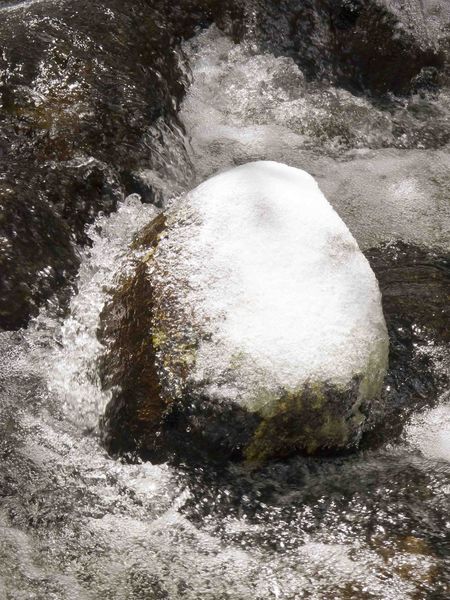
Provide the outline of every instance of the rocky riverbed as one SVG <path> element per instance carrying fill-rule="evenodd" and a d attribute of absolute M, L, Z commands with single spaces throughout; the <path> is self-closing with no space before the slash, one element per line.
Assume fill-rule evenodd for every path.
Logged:
<path fill-rule="evenodd" d="M 31 2 L 0 2 L 0 364 L 0 597 L 7 599 L 230 599 L 235 600 L 312 598 L 445 600 L 449 594 L 449 338 L 449 78 L 450 8 L 445 0 L 180 1 L 42 0 Z M 129 250 L 139 231 L 183 194 L 218 172 L 255 160 L 277 161 L 309 172 L 359 244 L 378 279 L 389 337 L 389 370 L 384 385 L 385 419 L 364 435 L 357 450 L 319 457 L 299 455 L 250 468 L 239 463 L 194 462 L 177 458 L 156 464 L 124 451 L 119 459 L 105 451 L 100 426 L 113 390 L 102 391 L 100 366 L 105 349 L 98 337 L 102 311 L 134 263 Z"/>

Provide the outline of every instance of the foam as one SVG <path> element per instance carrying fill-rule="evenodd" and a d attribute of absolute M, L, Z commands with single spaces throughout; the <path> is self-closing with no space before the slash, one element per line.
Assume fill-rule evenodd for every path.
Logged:
<path fill-rule="evenodd" d="M 427 457 L 433 459 L 444 460 L 450 462 L 450 404 L 448 401 L 422 414 L 415 415 L 410 424 L 406 430 L 406 438 L 410 444 L 422 452 Z"/>
<path fill-rule="evenodd" d="M 448 152 L 433 148 L 450 114 L 450 100 L 443 90 L 438 98 L 422 106 L 419 99 L 412 98 L 410 109 L 400 104 L 393 113 L 376 107 L 367 100 L 353 95 L 345 90 L 307 81 L 291 59 L 261 53 L 245 44 L 235 44 L 214 26 L 185 45 L 185 51 L 190 61 L 193 81 L 182 104 L 180 117 L 190 138 L 197 183 L 226 168 L 256 160 L 272 160 L 305 170 L 314 175 L 324 193 L 363 249 L 397 239 L 446 251 L 450 243 L 450 210 L 448 200 L 448 171 L 450 167 Z M 433 110 L 434 118 L 426 117 L 428 124 L 442 122 L 442 129 L 437 124 L 431 132 L 423 127 L 427 111 Z"/>

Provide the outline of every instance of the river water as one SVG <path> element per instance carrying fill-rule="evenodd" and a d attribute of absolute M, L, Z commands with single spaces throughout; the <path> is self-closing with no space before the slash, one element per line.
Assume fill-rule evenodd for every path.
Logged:
<path fill-rule="evenodd" d="M 67 314 L 62 316 L 56 301 L 50 300 L 26 329 L 0 333 L 1 376 L 0 436 L 0 598 L 7 600 L 175 600 L 356 599 L 393 600 L 450 598 L 450 402 L 446 384 L 450 363 L 445 336 L 434 335 L 432 327 L 413 342 L 410 365 L 426 365 L 426 374 L 436 382 L 429 387 L 413 380 L 420 400 L 413 411 L 402 404 L 390 413 L 397 422 L 394 435 L 387 424 L 358 451 L 335 457 L 296 457 L 255 471 L 236 465 L 194 467 L 112 459 L 100 445 L 98 422 L 110 397 L 98 385 L 97 362 L 102 350 L 96 334 L 101 309 L 118 279 L 129 266 L 128 245 L 136 232 L 161 210 L 132 193 L 109 217 L 101 214 L 86 231 L 92 245 L 78 249 L 81 264 Z M 213 25 L 182 45 L 180 59 L 190 86 L 179 110 L 180 128 L 172 129 L 157 121 L 160 161 L 141 169 L 140 177 L 152 185 L 161 206 L 216 171 L 254 159 L 270 159 L 301 167 L 314 174 L 328 198 L 347 224 L 364 251 L 379 247 L 382 253 L 401 254 L 397 241 L 425 249 L 431 262 L 449 252 L 448 151 L 431 124 L 448 119 L 450 98 L 445 92 L 429 100 L 417 96 L 385 108 L 341 88 L 309 81 L 292 59 L 263 52 L 253 31 L 238 45 Z M 436 115 L 426 127 L 424 113 Z"/>

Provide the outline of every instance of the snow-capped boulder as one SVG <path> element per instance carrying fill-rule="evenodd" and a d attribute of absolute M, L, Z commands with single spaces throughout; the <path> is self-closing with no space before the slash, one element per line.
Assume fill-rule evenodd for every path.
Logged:
<path fill-rule="evenodd" d="M 150 451 L 187 434 L 193 444 L 196 436 L 209 448 L 215 445 L 228 453 L 240 452 L 251 461 L 301 450 L 311 453 L 324 448 L 343 448 L 355 443 L 376 412 L 387 364 L 388 342 L 377 279 L 348 229 L 324 197 L 314 179 L 306 172 L 277 163 L 262 161 L 244 165 L 208 179 L 180 200 L 143 233 L 140 243 L 146 249 L 135 274 L 145 281 L 146 330 L 130 337 L 138 339 L 138 348 L 131 347 L 123 364 L 142 353 L 142 343 L 152 346 L 144 354 L 153 368 L 151 381 L 157 381 L 159 402 L 155 402 L 155 388 L 148 397 L 140 390 L 138 407 L 126 381 L 127 369 L 123 369 L 120 382 L 109 367 L 120 362 L 120 350 L 114 343 L 133 322 L 133 315 L 141 314 L 125 290 L 141 289 L 128 280 L 104 314 L 103 321 L 108 324 L 108 315 L 115 314 L 114 326 L 109 328 L 110 351 L 105 360 L 105 380 L 129 391 L 127 397 L 113 398 L 105 417 L 105 429 L 112 440 L 120 420 L 119 406 L 140 416 L 143 426 L 132 435 L 137 447 Z M 139 378 L 134 373 L 132 389 Z"/>

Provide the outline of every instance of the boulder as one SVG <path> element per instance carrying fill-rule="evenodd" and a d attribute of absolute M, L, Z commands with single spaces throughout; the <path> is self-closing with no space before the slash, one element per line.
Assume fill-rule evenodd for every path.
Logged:
<path fill-rule="evenodd" d="M 429 90 L 434 94 L 445 81 L 445 66 L 448 62 L 448 11 L 445 0 L 287 0 L 256 0 L 250 4 L 242 0 L 181 0 L 175 3 L 164 0 L 108 0 L 107 5 L 101 0 L 66 0 L 59 2 L 0 2 L 0 36 L 3 42 L 0 57 L 0 155 L 3 179 L 16 198 L 16 212 L 0 203 L 0 236 L 8 247 L 8 268 L 0 270 L 0 286 L 4 297 L 0 311 L 0 328 L 22 328 L 53 293 L 62 300 L 64 287 L 74 271 L 74 241 L 86 243 L 85 228 L 101 212 L 107 213 L 116 208 L 117 200 L 132 193 L 140 193 L 144 201 L 161 203 L 161 193 L 141 173 L 147 169 L 158 172 L 158 180 L 173 180 L 173 154 L 180 160 L 190 161 L 181 139 L 176 146 L 171 144 L 180 131 L 176 112 L 189 79 L 180 64 L 179 41 L 190 38 L 198 29 L 214 22 L 237 42 L 250 32 L 265 50 L 293 58 L 309 80 L 324 80 L 373 97 L 400 94 Z M 69 232 L 72 247 L 48 252 L 38 248 L 40 237 L 64 237 Z M 429 118 L 420 133 L 429 138 L 428 129 L 445 141 L 446 129 L 439 118 Z M 17 305 L 15 289 L 18 280 L 28 289 Z M 38 197 L 35 214 L 27 209 L 28 197 Z M 59 276 L 43 277 L 41 266 Z M 37 220 L 43 236 L 32 233 Z M 47 214 L 51 216 L 52 229 L 46 230 Z M 171 130 L 171 143 L 162 135 Z M 26 234 L 19 245 L 14 237 Z M 86 167 L 88 182 L 82 181 Z"/>
<path fill-rule="evenodd" d="M 307 453 L 351 447 L 372 422 L 372 414 L 379 413 L 380 394 L 387 366 L 388 340 L 377 280 L 352 235 L 321 193 L 315 180 L 306 172 L 274 162 L 262 161 L 243 165 L 210 178 L 180 200 L 144 230 L 133 246 L 140 249 L 135 273 L 127 278 L 103 311 L 100 337 L 108 348 L 102 362 L 103 384 L 114 393 L 103 420 L 104 439 L 112 452 L 138 451 L 142 456 L 164 458 L 166 451 L 193 448 L 222 456 L 243 456 L 252 462 L 301 450 Z"/>

